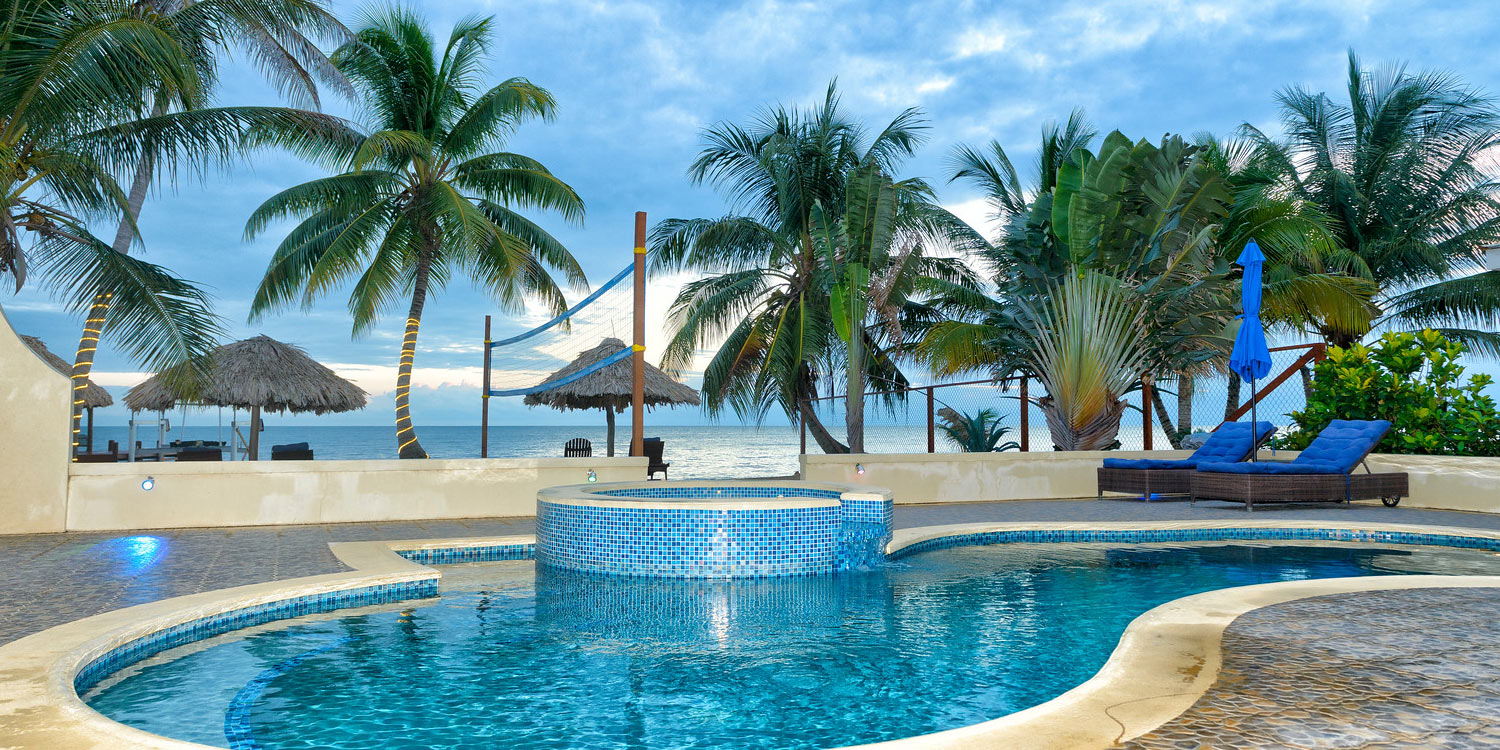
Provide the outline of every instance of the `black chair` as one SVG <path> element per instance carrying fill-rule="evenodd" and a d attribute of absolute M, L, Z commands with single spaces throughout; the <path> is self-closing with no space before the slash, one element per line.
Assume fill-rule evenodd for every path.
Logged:
<path fill-rule="evenodd" d="M 662 461 L 664 444 L 661 438 L 644 438 L 642 445 L 644 455 L 648 460 L 648 479 L 654 479 L 656 474 L 660 472 L 664 481 L 667 477 L 667 473 L 670 463 Z"/>
<path fill-rule="evenodd" d="M 566 442 L 564 448 L 564 457 L 592 457 L 592 448 L 591 441 L 583 438 L 575 438 Z"/>
<path fill-rule="evenodd" d="M 307 442 L 280 445 L 273 445 L 271 449 L 271 460 L 314 460 L 313 451 Z"/>

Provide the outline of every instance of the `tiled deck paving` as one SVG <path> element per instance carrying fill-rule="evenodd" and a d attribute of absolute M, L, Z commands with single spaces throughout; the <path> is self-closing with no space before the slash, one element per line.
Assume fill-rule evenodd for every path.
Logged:
<path fill-rule="evenodd" d="M 1280 605 L 1242 617 L 1227 632 L 1225 677 L 1188 715 L 1131 745 L 1135 748 L 1346 747 L 1352 748 L 1421 747 L 1500 747 L 1500 594 L 1444 590 L 1350 595 Z M 459 537 L 534 533 L 533 521 L 529 518 L 100 533 L 0 536 L 0 568 L 7 572 L 7 586 L 0 588 L 0 644 L 54 625 L 105 611 L 194 592 L 343 570 L 326 546 L 333 541 Z M 1364 521 L 1500 529 L 1500 516 L 1373 506 L 1337 507 L 1272 506 L 1251 514 L 1231 505 L 1090 500 L 897 506 L 896 528 L 973 522 L 1224 520 Z M 1348 667 L 1329 667 L 1333 659 L 1347 660 Z"/>
<path fill-rule="evenodd" d="M 1223 639 L 1224 662 L 1216 684 L 1187 713 L 1153 732 L 1124 745 L 1129 750 L 1269 750 L 1273 748 L 1388 750 L 1420 748 L 1469 749 L 1500 747 L 1500 593 L 1471 589 L 1428 589 L 1334 595 L 1279 604 L 1247 613 L 1231 624 Z"/>

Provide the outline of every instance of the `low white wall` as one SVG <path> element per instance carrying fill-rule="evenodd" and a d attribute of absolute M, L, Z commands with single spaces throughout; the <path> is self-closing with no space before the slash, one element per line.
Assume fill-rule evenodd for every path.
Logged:
<path fill-rule="evenodd" d="M 1097 489 L 1096 471 L 1105 457 L 1128 458 L 1178 458 L 1188 455 L 1188 451 L 1112 452 L 1030 452 L 923 454 L 803 455 L 801 461 L 803 478 L 810 481 L 868 484 L 892 489 L 897 504 L 1013 500 L 1040 500 L 1096 497 Z M 1500 513 L 1500 458 L 1375 455 L 1368 460 L 1371 472 L 1408 472 L 1412 495 L 1401 504 L 1410 507 Z M 1284 450 L 1275 457 L 1285 461 L 1298 455 Z M 855 466 L 862 463 L 866 471 L 861 476 Z"/>
<path fill-rule="evenodd" d="M 70 421 L 72 392 L 69 378 L 59 373 L 34 354 L 16 334 L 0 308 L 0 534 L 14 534 L 64 531 L 65 499 L 72 438 Z"/>
<path fill-rule="evenodd" d="M 74 464 L 68 481 L 67 530 L 108 530 L 530 516 L 535 515 L 537 490 L 552 486 L 585 482 L 591 468 L 601 483 L 644 479 L 647 458 L 610 458 L 381 460 L 197 463 Z M 140 486 L 148 475 L 155 480 L 150 492 Z"/>

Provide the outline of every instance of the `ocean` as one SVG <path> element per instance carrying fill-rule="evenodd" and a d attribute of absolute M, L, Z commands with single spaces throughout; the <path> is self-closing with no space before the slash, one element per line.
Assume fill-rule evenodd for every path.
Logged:
<path fill-rule="evenodd" d="M 672 464 L 669 477 L 691 479 L 787 476 L 797 472 L 800 438 L 796 427 L 770 426 L 709 425 L 648 427 L 647 437 L 660 437 L 665 441 L 664 459 Z M 308 441 L 318 460 L 365 459 L 392 459 L 397 457 L 393 426 L 289 426 L 267 425 L 261 435 L 261 459 L 269 458 L 270 445 Z M 489 431 L 490 457 L 561 457 L 564 442 L 578 436 L 592 441 L 596 457 L 605 455 L 605 429 L 591 426 L 492 426 Z M 433 458 L 475 458 L 479 456 L 479 426 L 417 426 L 420 441 Z M 874 453 L 918 453 L 926 451 L 925 423 L 920 425 L 871 425 L 866 428 L 867 451 Z M 229 430 L 212 424 L 174 425 L 166 440 L 227 440 Z M 111 438 L 127 446 L 128 426 L 96 426 L 95 450 L 103 450 Z M 628 454 L 628 424 L 617 429 L 617 455 Z M 1044 427 L 1033 425 L 1032 446 L 1040 450 L 1048 445 Z M 156 444 L 155 431 L 136 435 L 147 448 Z M 942 452 L 953 451 L 939 436 L 937 448 Z M 809 437 L 809 450 L 818 451 Z"/>

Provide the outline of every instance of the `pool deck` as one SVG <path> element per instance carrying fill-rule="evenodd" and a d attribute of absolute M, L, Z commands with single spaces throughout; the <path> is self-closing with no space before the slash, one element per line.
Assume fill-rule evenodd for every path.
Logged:
<path fill-rule="evenodd" d="M 1308 748 L 1489 747 L 1500 741 L 1500 592 L 1442 589 L 1348 594 L 1289 602 L 1254 611 L 1234 622 L 1224 634 L 1224 666 L 1218 681 L 1187 713 L 1126 746 L 1138 749 L 1304 747 Z M 0 590 L 0 645 L 54 625 L 119 608 L 208 590 L 347 570 L 327 548 L 330 542 L 533 534 L 531 518 L 387 523 L 0 536 L 0 565 L 7 571 L 8 585 Z M 1231 505 L 1088 500 L 897 506 L 896 528 L 980 522 L 1247 520 L 1378 522 L 1500 530 L 1500 516 L 1379 506 L 1331 507 L 1270 506 L 1251 514 Z"/>

